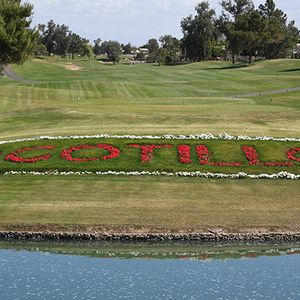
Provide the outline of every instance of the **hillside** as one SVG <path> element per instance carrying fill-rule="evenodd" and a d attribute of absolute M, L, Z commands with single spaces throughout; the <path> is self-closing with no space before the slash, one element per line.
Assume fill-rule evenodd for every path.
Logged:
<path fill-rule="evenodd" d="M 300 137 L 300 106 L 300 60 L 279 60 L 260 62 L 250 66 L 239 64 L 235 66 L 222 62 L 208 62 L 172 67 L 143 64 L 135 65 L 120 64 L 113 66 L 94 61 L 78 60 L 74 62 L 55 58 L 36 59 L 21 66 L 11 66 L 18 80 L 5 78 L 0 85 L 0 141 L 44 135 L 91 135 L 104 133 L 113 134 L 186 134 L 211 133 L 217 135 L 224 132 L 235 135 L 287 137 Z M 298 181 L 278 180 L 223 180 L 191 178 L 135 177 L 60 176 L 56 177 L 36 177 L 26 176 L 0 176 L 0 229 L 53 228 L 93 230 L 101 226 L 120 229 L 125 227 L 146 229 L 161 228 L 176 230 L 218 228 L 280 230 L 300 230 L 299 215 L 300 211 L 299 202 L 300 186 Z M 264 160 L 287 161 L 283 154 L 289 148 L 300 147 L 296 142 L 285 145 L 270 142 L 262 145 L 253 141 L 252 146 L 262 147 L 261 154 Z M 236 160 L 248 163 L 240 150 L 242 142 L 232 154 L 229 149 L 234 142 L 225 142 L 225 154 L 215 141 L 209 143 L 218 159 Z M 10 166 L 1 156 L 1 171 L 24 169 L 33 170 L 31 166 Z M 116 167 L 137 168 L 138 155 Z M 281 171 L 281 167 L 270 170 L 262 166 L 248 169 L 254 173 Z M 68 164 L 57 161 L 46 164 L 48 170 L 60 167 L 64 171 Z M 0 146 L 5 155 L 19 148 L 15 144 Z M 161 156 L 158 166 L 162 170 L 167 169 L 165 156 Z M 176 171 L 176 155 L 171 160 L 172 170 Z M 37 146 L 41 143 L 24 143 L 20 147 Z M 295 162 L 292 172 L 299 173 L 299 163 Z M 57 143 L 60 150 L 70 145 Z M 225 172 L 236 172 L 236 169 L 228 168 Z M 80 165 L 74 165 L 74 171 L 80 169 Z M 195 170 L 195 164 L 187 169 Z M 39 170 L 45 166 L 39 163 Z M 59 159 L 59 151 L 54 156 Z M 193 152 L 193 160 L 198 159 Z M 212 171 L 209 166 L 204 171 Z M 122 149 L 127 147 L 120 143 Z"/>
<path fill-rule="evenodd" d="M 300 127 L 298 115 L 300 91 L 257 97 L 243 97 L 244 94 L 300 87 L 300 60 L 285 60 L 261 62 L 251 66 L 238 65 L 233 68 L 230 63 L 212 62 L 172 67 L 158 66 L 145 64 L 135 65 L 122 64 L 115 66 L 104 65 L 99 62 L 76 61 L 73 65 L 80 66 L 79 71 L 70 70 L 70 62 L 58 59 L 43 59 L 29 62 L 22 66 L 13 66 L 15 71 L 19 76 L 36 83 L 15 82 L 7 79 L 2 83 L 0 93 L 1 101 L 0 138 L 6 138 L 50 134 L 58 135 L 107 133 L 120 134 L 164 134 L 168 133 L 179 134 L 211 133 L 218 134 L 225 132 L 236 135 L 240 134 L 282 136 L 298 136 Z"/>

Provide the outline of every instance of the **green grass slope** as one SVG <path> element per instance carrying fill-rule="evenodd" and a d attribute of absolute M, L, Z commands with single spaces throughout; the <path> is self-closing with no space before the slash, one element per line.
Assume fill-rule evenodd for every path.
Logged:
<path fill-rule="evenodd" d="M 13 82 L 7 78 L 1 85 L 0 94 L 1 103 L 0 110 L 0 138 L 52 134 L 92 134 L 100 132 L 115 133 L 174 133 L 187 134 L 209 132 L 216 134 L 223 132 L 234 134 L 285 136 L 298 136 L 300 125 L 298 116 L 300 91 L 271 96 L 236 98 L 236 95 L 289 88 L 300 86 L 300 62 L 295 60 L 261 62 L 249 67 L 243 65 L 233 68 L 229 63 L 217 62 L 210 62 L 172 67 L 150 65 L 146 64 L 134 65 L 121 64 L 116 66 L 104 65 L 98 62 L 77 61 L 73 64 L 83 67 L 76 71 L 65 69 L 70 62 L 53 59 L 45 59 L 29 62 L 22 66 L 13 66 L 18 75 L 36 82 L 31 84 Z"/>
<path fill-rule="evenodd" d="M 22 66 L 13 66 L 16 73 L 32 83 L 18 82 L 5 78 L 0 85 L 0 139 L 4 140 L 19 137 L 28 137 L 40 135 L 78 135 L 103 133 L 118 134 L 189 134 L 209 132 L 215 134 L 225 133 L 236 134 L 300 137 L 300 91 L 288 91 L 288 89 L 300 86 L 300 60 L 276 60 L 257 63 L 251 66 L 237 65 L 221 62 L 208 62 L 172 67 L 143 64 L 137 65 L 120 64 L 115 66 L 105 65 L 95 61 L 77 60 L 71 66 L 70 61 L 54 58 L 46 58 L 29 62 Z M 70 177 L 66 178 L 0 177 L 0 223 L 3 229 L 15 224 L 50 224 L 95 226 L 102 224 L 116 226 L 127 224 L 139 226 L 153 225 L 174 228 L 198 227 L 289 228 L 300 229 L 299 215 L 300 187 L 299 182 L 279 181 L 250 181 L 206 180 L 178 178 L 134 178 Z M 263 92 L 282 89 L 283 93 L 265 96 Z M 246 96 L 250 93 L 262 93 L 263 96 Z M 275 159 L 283 159 L 277 152 Z"/>

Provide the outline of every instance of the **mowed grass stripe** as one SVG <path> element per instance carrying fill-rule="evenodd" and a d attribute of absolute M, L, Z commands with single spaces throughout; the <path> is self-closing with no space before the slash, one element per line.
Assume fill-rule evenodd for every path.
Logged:
<path fill-rule="evenodd" d="M 300 212 L 299 201 L 300 188 L 298 182 L 286 181 L 271 181 L 267 180 L 255 181 L 247 180 L 238 182 L 227 180 L 208 180 L 188 178 L 127 178 L 102 178 L 100 181 L 98 177 L 38 178 L 27 176 L 23 177 L 8 177 L 0 179 L 0 229 L 13 228 L 9 225 L 34 225 L 37 229 L 40 224 L 57 224 L 65 226 L 67 231 L 68 226 L 75 225 L 91 226 L 104 225 L 121 227 L 125 225 L 137 226 L 142 228 L 146 226 L 163 227 L 173 230 L 181 230 L 195 228 L 203 229 L 220 227 L 241 230 L 260 228 L 275 230 L 279 229 L 300 230 L 299 216 Z"/>

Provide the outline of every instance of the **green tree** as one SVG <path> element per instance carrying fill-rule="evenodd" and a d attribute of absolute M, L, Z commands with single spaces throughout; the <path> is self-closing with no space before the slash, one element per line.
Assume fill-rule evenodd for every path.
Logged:
<path fill-rule="evenodd" d="M 299 30 L 295 27 L 294 22 L 287 24 L 287 15 L 281 10 L 277 8 L 273 0 L 267 0 L 264 5 L 259 5 L 259 10 L 267 25 L 267 29 L 264 42 L 264 46 L 262 50 L 262 55 L 269 59 L 279 58 L 282 57 L 286 57 L 288 53 L 297 41 L 299 37 Z"/>
<path fill-rule="evenodd" d="M 120 43 L 116 41 L 105 41 L 101 46 L 103 54 L 104 53 L 106 53 L 109 60 L 110 61 L 111 61 L 115 64 L 120 61 L 122 54 L 122 49 Z"/>
<path fill-rule="evenodd" d="M 54 35 L 55 39 L 55 54 L 60 56 L 65 57 L 67 53 L 69 45 L 70 40 L 69 37 L 69 31 L 70 33 L 68 26 L 64 25 L 58 25 L 56 26 Z"/>
<path fill-rule="evenodd" d="M 163 48 L 159 48 L 158 51 L 158 56 L 157 61 L 159 65 L 167 63 L 166 62 L 168 54 L 168 50 Z"/>
<path fill-rule="evenodd" d="M 67 53 L 69 47 L 70 39 L 70 32 L 69 27 L 63 24 L 62 25 L 56 24 L 55 24 L 53 20 L 50 20 L 47 25 L 41 24 L 38 25 L 38 31 L 40 35 L 39 39 L 41 43 L 45 45 L 50 56 L 52 54 L 59 55 L 65 57 Z"/>
<path fill-rule="evenodd" d="M 253 1 L 251 0 L 222 0 L 221 3 L 221 5 L 224 11 L 230 15 L 234 20 L 239 16 L 245 13 L 247 13 L 254 10 L 255 7 Z"/>
<path fill-rule="evenodd" d="M 152 38 L 148 40 L 147 44 L 146 44 L 141 48 L 147 48 L 149 50 L 149 54 L 147 58 L 147 60 L 149 63 L 153 63 L 158 61 L 159 53 L 158 53 L 160 46 L 159 48 L 159 44 L 157 40 L 158 39 Z"/>
<path fill-rule="evenodd" d="M 42 31 L 41 39 L 43 43 L 46 47 L 49 54 L 49 55 L 54 54 L 56 45 L 55 36 L 56 25 L 53 20 L 50 20 L 47 25 L 40 24 L 39 27 Z"/>
<path fill-rule="evenodd" d="M 165 63 L 169 65 L 172 64 L 178 63 L 180 61 L 181 55 L 181 41 L 177 39 L 177 38 L 170 35 L 165 35 L 161 37 L 160 37 L 159 41 L 161 42 L 162 48 L 167 50 L 166 55 L 166 59 Z"/>
<path fill-rule="evenodd" d="M 220 18 L 217 23 L 221 32 L 225 35 L 228 43 L 228 48 L 232 54 L 232 62 L 235 63 L 235 56 L 240 54 L 243 49 L 243 38 L 239 29 L 236 27 L 238 19 L 244 14 L 247 14 L 254 10 L 254 5 L 252 0 L 222 0 L 221 5 L 223 10 Z"/>
<path fill-rule="evenodd" d="M 216 30 L 215 21 L 214 19 L 215 15 L 215 11 L 209 7 L 209 3 L 207 1 L 203 1 L 198 4 L 195 9 L 197 13 L 195 17 L 191 15 L 185 18 L 181 22 L 181 26 L 184 36 L 182 40 L 182 44 L 186 57 L 187 58 L 193 61 L 199 61 L 208 59 L 211 55 L 211 47 L 210 49 L 211 41 L 215 38 Z"/>
<path fill-rule="evenodd" d="M 36 44 L 35 48 L 34 49 L 34 53 L 35 57 L 41 56 L 45 56 L 49 54 L 48 53 L 46 46 L 42 44 Z"/>
<path fill-rule="evenodd" d="M 236 19 L 234 26 L 234 30 L 233 34 L 235 35 L 241 46 L 244 52 L 249 58 L 249 64 L 253 63 L 252 62 L 252 57 L 254 56 L 262 49 L 266 36 L 267 29 L 266 24 L 258 10 L 252 10 L 248 12 L 240 15 Z"/>
<path fill-rule="evenodd" d="M 99 37 L 96 41 L 95 39 L 94 42 L 93 52 L 95 56 L 99 56 L 101 53 L 101 40 Z"/>
<path fill-rule="evenodd" d="M 219 40 L 213 40 L 211 43 L 210 48 L 212 49 L 212 53 L 211 55 L 213 59 L 220 59 L 226 55 L 226 49 L 228 48 L 228 44 L 226 40 L 222 39 L 217 39 Z"/>
<path fill-rule="evenodd" d="M 157 51 L 159 48 L 159 44 L 157 40 L 158 39 L 152 38 L 148 40 L 147 44 L 144 45 L 143 48 L 147 48 L 148 49 L 150 54 Z"/>
<path fill-rule="evenodd" d="M 133 48 L 131 44 L 132 43 L 128 43 L 125 45 L 122 44 L 122 49 L 126 55 L 131 54 Z"/>
<path fill-rule="evenodd" d="M 287 32 L 284 43 L 285 47 L 281 52 L 281 56 L 284 57 L 291 52 L 293 52 L 294 47 L 299 43 L 300 39 L 300 33 L 299 29 L 295 26 L 295 21 L 291 21 L 287 26 Z M 291 53 L 291 56 L 293 56 L 293 53 Z"/>
<path fill-rule="evenodd" d="M 82 39 L 78 34 L 74 33 L 70 33 L 69 36 L 69 45 L 68 50 L 69 54 L 73 60 L 75 59 L 75 55 L 80 54 L 80 53 L 82 49 Z"/>
<path fill-rule="evenodd" d="M 33 6 L 27 3 L 22 4 L 21 1 L 13 0 L 0 0 L 0 71 L 3 70 L 5 65 L 12 63 L 23 63 L 27 58 L 33 54 L 36 45 L 37 35 L 30 27 L 31 21 L 31 17 L 33 13 Z"/>
<path fill-rule="evenodd" d="M 93 54 L 93 47 L 90 45 L 88 40 L 83 40 L 82 43 L 80 54 L 82 56 L 86 56 L 90 60 Z"/>

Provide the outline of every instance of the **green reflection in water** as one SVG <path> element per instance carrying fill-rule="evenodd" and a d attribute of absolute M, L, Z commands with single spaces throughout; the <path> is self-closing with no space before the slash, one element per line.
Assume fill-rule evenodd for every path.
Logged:
<path fill-rule="evenodd" d="M 256 258 L 262 256 L 274 256 L 300 254 L 300 243 L 294 244 L 247 244 L 243 243 L 237 244 L 211 244 L 189 243 L 97 243 L 95 242 L 91 243 L 53 242 L 2 241 L 0 242 L 0 249 L 8 249 L 18 251 L 46 252 L 54 254 L 71 255 L 86 256 L 96 258 L 110 258 L 133 259 L 191 259 L 200 260 L 225 259 Z"/>

